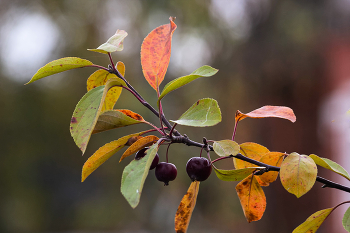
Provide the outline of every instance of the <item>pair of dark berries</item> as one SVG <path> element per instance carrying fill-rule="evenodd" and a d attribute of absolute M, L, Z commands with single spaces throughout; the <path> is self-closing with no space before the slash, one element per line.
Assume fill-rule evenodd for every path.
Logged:
<path fill-rule="evenodd" d="M 210 176 L 212 169 L 210 162 L 206 158 L 202 157 L 193 157 L 189 159 L 186 165 L 186 170 L 188 175 L 192 181 L 204 181 Z M 171 163 L 163 162 L 159 163 L 159 157 L 158 153 L 157 153 L 150 167 L 150 171 L 155 168 L 155 173 L 156 177 L 159 181 L 164 182 L 165 186 L 169 184 L 169 181 L 173 181 L 177 175 L 177 169 L 175 165 Z M 147 148 L 143 148 L 135 154 L 135 159 L 140 159 L 145 156 Z"/>

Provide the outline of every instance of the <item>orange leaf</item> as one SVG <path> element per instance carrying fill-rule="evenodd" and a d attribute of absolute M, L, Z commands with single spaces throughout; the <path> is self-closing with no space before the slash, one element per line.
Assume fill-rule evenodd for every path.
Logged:
<path fill-rule="evenodd" d="M 266 207 L 266 198 L 264 193 L 261 187 L 258 182 L 253 175 L 250 175 L 239 183 L 238 185 L 237 183 L 236 190 L 242 207 L 246 218 L 248 222 L 257 221 L 261 219 L 265 211 Z"/>
<path fill-rule="evenodd" d="M 296 117 L 292 109 L 288 107 L 280 106 L 264 106 L 258 109 L 257 109 L 245 114 L 237 110 L 235 117 L 235 121 L 237 122 L 246 118 L 246 117 L 255 118 L 259 118 L 274 117 L 286 119 L 292 121 L 290 122 L 294 122 L 296 121 Z"/>
<path fill-rule="evenodd" d="M 186 194 L 181 201 L 176 213 L 175 218 L 175 229 L 176 233 L 186 233 L 191 217 L 193 211 L 195 207 L 197 197 L 199 189 L 199 184 L 201 183 L 197 181 L 193 181 L 195 182 L 192 182 Z"/>
<path fill-rule="evenodd" d="M 262 162 L 269 165 L 276 166 L 280 166 L 282 162 L 284 157 L 284 153 L 278 152 L 271 152 L 267 153 L 261 157 L 260 162 Z M 277 179 L 278 173 L 277 171 L 269 171 L 259 176 L 259 179 L 263 182 L 268 184 L 273 182 Z"/>
<path fill-rule="evenodd" d="M 177 26 L 173 21 L 174 17 L 170 17 L 170 23 L 165 25 L 160 26 L 155 29 L 148 34 L 144 40 L 141 47 L 141 62 L 143 73 L 148 83 L 159 93 L 159 86 L 163 80 L 169 64 L 171 52 L 171 45 L 172 35 Z"/>
<path fill-rule="evenodd" d="M 136 113 L 126 109 L 120 109 L 115 111 L 118 111 L 135 120 L 142 121 L 144 121 L 143 117 L 140 115 Z"/>
<path fill-rule="evenodd" d="M 240 153 L 245 156 L 252 159 L 259 161 L 263 155 L 264 155 L 270 151 L 265 147 L 259 144 L 251 142 L 248 142 L 240 144 Z M 257 167 L 257 165 L 252 164 L 239 159 L 233 158 L 234 164 L 236 169 L 241 169 L 249 167 Z"/>
<path fill-rule="evenodd" d="M 159 138 L 155 136 L 151 135 L 145 137 L 143 137 L 138 140 L 131 145 L 123 154 L 119 162 L 120 162 L 125 158 L 135 153 L 145 147 L 150 146 L 156 142 L 157 142 Z"/>

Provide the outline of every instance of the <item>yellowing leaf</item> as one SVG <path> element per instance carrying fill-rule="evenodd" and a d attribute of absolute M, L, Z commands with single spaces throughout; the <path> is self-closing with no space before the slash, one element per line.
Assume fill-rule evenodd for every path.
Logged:
<path fill-rule="evenodd" d="M 317 167 L 313 159 L 308 156 L 304 155 L 299 155 L 298 153 L 292 152 L 282 163 L 280 169 L 280 177 L 282 184 L 287 191 L 295 195 L 299 198 L 310 190 L 314 184 L 316 180 L 317 174 Z"/>
<path fill-rule="evenodd" d="M 252 159 L 259 161 L 263 155 L 269 152 L 269 150 L 265 147 L 256 143 L 250 142 L 245 142 L 247 143 L 242 143 L 240 146 L 240 153 L 245 156 Z M 256 167 L 256 165 L 250 163 L 245 161 L 234 158 L 233 157 L 234 164 L 236 169 L 240 169 L 250 167 Z"/>
<path fill-rule="evenodd" d="M 115 74 L 112 74 L 105 70 L 101 69 L 100 69 L 91 74 L 87 81 L 87 91 L 89 91 L 94 88 L 100 86 L 105 85 L 108 80 L 112 78 L 119 79 Z M 102 112 L 113 109 L 113 108 L 121 93 L 122 89 L 122 87 L 121 87 L 116 86 L 109 89 L 106 95 L 101 111 Z M 124 81 L 120 79 L 120 81 L 121 85 L 126 86 L 125 82 Z"/>
<path fill-rule="evenodd" d="M 213 167 L 216 174 L 218 178 L 224 181 L 240 181 L 244 179 L 250 175 L 257 170 L 266 168 L 264 167 L 256 167 L 246 168 L 234 170 L 228 170 L 218 169 L 214 167 Z"/>
<path fill-rule="evenodd" d="M 321 210 L 313 214 L 304 222 L 295 229 L 292 233 L 315 233 L 320 226 L 333 210 L 335 208 L 330 208 L 322 210 Z"/>
<path fill-rule="evenodd" d="M 170 17 L 170 23 L 165 25 L 160 26 L 155 29 L 148 34 L 144 40 L 141 47 L 141 62 L 143 73 L 148 83 L 159 93 L 159 86 L 163 80 L 169 64 L 171 53 L 171 45 L 172 35 L 177 26 L 173 21 L 174 17 Z"/>
<path fill-rule="evenodd" d="M 292 109 L 288 107 L 280 106 L 264 106 L 258 109 L 257 109 L 245 114 L 237 110 L 235 118 L 236 123 L 237 122 L 246 118 L 246 117 L 255 118 L 259 118 L 274 117 L 286 119 L 292 121 L 290 122 L 294 122 L 296 121 L 296 117 Z"/>
<path fill-rule="evenodd" d="M 127 126 L 136 124 L 145 123 L 145 122 L 142 117 L 142 116 L 129 110 L 111 110 L 103 112 L 100 116 L 99 116 L 93 131 L 93 134 L 113 129 Z"/>
<path fill-rule="evenodd" d="M 280 167 L 284 157 L 284 153 L 278 152 L 269 152 L 267 153 L 261 157 L 260 162 L 262 162 L 269 165 Z M 265 183 L 271 183 L 275 181 L 277 179 L 278 173 L 277 171 L 269 171 L 259 176 L 259 178 L 260 180 Z"/>
<path fill-rule="evenodd" d="M 126 31 L 118 29 L 114 35 L 107 40 L 107 42 L 101 45 L 96 49 L 88 49 L 88 50 L 105 54 L 117 51 L 122 51 L 123 49 L 123 42 L 125 38 L 128 34 Z"/>
<path fill-rule="evenodd" d="M 238 196 L 246 218 L 248 222 L 257 221 L 261 219 L 265 211 L 266 207 L 266 198 L 264 193 L 261 187 L 258 182 L 253 175 L 250 175 L 239 183 L 237 184 L 236 189 Z"/>
<path fill-rule="evenodd" d="M 145 147 L 151 146 L 153 144 L 158 141 L 159 138 L 155 136 L 151 135 L 149 135 L 141 138 L 135 142 L 123 153 L 122 157 L 121 157 L 119 162 L 120 162 L 125 158 L 135 153 Z"/>
<path fill-rule="evenodd" d="M 94 65 L 93 63 L 85 59 L 83 59 L 76 57 L 67 57 L 59 59 L 50 62 L 44 66 L 40 68 L 37 72 L 27 84 L 31 83 L 40 79 L 54 74 L 73 69 L 77 68 L 86 67 Z"/>
<path fill-rule="evenodd" d="M 316 164 L 320 166 L 335 172 L 340 175 L 344 177 L 349 180 L 350 180 L 350 177 L 348 173 L 342 166 L 331 160 L 330 159 L 318 157 L 317 155 L 313 154 L 310 155 L 310 156 L 314 161 Z"/>
<path fill-rule="evenodd" d="M 199 184 L 201 183 L 197 181 L 193 181 L 195 182 L 192 182 L 186 194 L 182 199 L 176 213 L 175 218 L 175 229 L 176 233 L 186 233 L 192 214 L 193 211 L 195 207 L 198 193 L 199 189 Z"/>
<path fill-rule="evenodd" d="M 142 132 L 125 136 L 119 139 L 106 144 L 100 148 L 84 163 L 82 171 L 82 182 L 94 171 L 108 159 L 114 154 L 118 151 L 123 148 L 130 138 L 139 136 L 145 133 L 146 131 Z"/>
<path fill-rule="evenodd" d="M 350 208 L 348 208 L 345 213 L 342 220 L 342 224 L 343 226 L 346 231 L 350 232 Z"/>
<path fill-rule="evenodd" d="M 213 145 L 214 152 L 218 155 L 222 157 L 234 155 L 238 154 L 240 151 L 240 146 L 235 142 L 231 140 L 223 140 L 219 141 L 215 141 Z"/>

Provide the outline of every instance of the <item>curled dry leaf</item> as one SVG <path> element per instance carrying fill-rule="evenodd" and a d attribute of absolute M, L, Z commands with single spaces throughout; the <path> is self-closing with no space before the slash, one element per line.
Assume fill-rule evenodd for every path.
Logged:
<path fill-rule="evenodd" d="M 199 184 L 201 183 L 197 181 L 193 181 L 195 182 L 192 182 L 186 194 L 181 201 L 176 213 L 175 218 L 175 229 L 176 233 L 186 233 L 191 217 L 193 211 L 195 207 L 198 193 L 199 189 Z"/>
<path fill-rule="evenodd" d="M 237 110 L 235 117 L 235 121 L 237 122 L 244 119 L 248 117 L 253 118 L 259 118 L 274 117 L 286 119 L 292 121 L 290 122 L 294 122 L 296 121 L 296 117 L 292 109 L 288 107 L 282 106 L 264 106 L 258 109 L 257 109 L 245 114 Z"/>
<path fill-rule="evenodd" d="M 120 162 L 125 158 L 135 153 L 145 147 L 150 146 L 157 142 L 159 138 L 153 135 L 149 135 L 141 138 L 135 142 L 123 153 L 122 157 L 121 157 L 119 162 Z"/>

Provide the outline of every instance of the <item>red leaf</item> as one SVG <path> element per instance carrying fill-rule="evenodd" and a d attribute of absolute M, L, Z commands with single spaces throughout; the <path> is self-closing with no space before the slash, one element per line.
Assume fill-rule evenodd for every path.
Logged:
<path fill-rule="evenodd" d="M 235 117 L 236 122 L 237 122 L 246 118 L 246 117 L 255 118 L 259 118 L 274 117 L 281 118 L 289 120 L 294 123 L 296 121 L 296 117 L 292 109 L 288 107 L 280 106 L 264 106 L 258 109 L 257 109 L 245 114 L 241 112 L 238 110 Z"/>
<path fill-rule="evenodd" d="M 165 25 L 160 26 L 155 29 L 148 34 L 144 40 L 141 47 L 141 63 L 144 75 L 149 84 L 159 93 L 159 86 L 163 80 L 169 64 L 171 53 L 171 45 L 172 35 L 177 26 L 173 21 L 174 17 L 170 17 L 170 23 Z"/>

